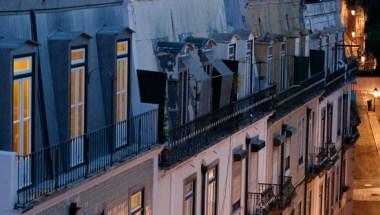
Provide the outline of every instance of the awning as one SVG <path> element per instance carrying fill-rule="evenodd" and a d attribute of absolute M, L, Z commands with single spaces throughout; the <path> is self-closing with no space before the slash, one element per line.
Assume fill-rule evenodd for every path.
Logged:
<path fill-rule="evenodd" d="M 157 104 L 164 105 L 165 101 L 166 79 L 166 73 L 161 72 L 144 70 L 138 70 L 140 69 L 137 70 L 140 93 L 141 101 L 145 103 L 152 103 Z"/>
<path fill-rule="evenodd" d="M 233 151 L 233 155 L 234 161 L 240 161 L 246 158 L 248 153 L 247 150 L 243 149 L 240 146 L 239 148 L 235 148 Z"/>
<path fill-rule="evenodd" d="M 266 144 L 264 140 L 259 139 L 259 136 L 258 135 L 253 137 L 252 138 L 248 136 L 246 138 L 246 143 L 250 145 L 251 147 L 251 152 L 257 152 L 265 147 L 265 143 Z"/>
<path fill-rule="evenodd" d="M 189 70 L 191 76 L 190 80 L 192 80 L 194 85 L 192 88 L 197 90 L 199 92 L 194 92 L 198 98 L 199 103 L 197 112 L 200 116 L 201 115 L 208 113 L 211 109 L 211 79 L 209 75 L 204 71 L 199 59 L 199 57 L 197 54 L 193 54 L 182 58 L 182 61 Z"/>
<path fill-rule="evenodd" d="M 223 61 L 219 59 L 215 59 L 212 53 L 206 53 L 206 56 L 209 61 L 213 66 L 216 71 L 218 72 L 221 77 L 221 80 L 220 89 L 218 89 L 220 96 L 219 106 L 222 107 L 229 104 L 230 102 L 231 93 L 233 80 L 233 73 L 226 65 Z"/>
<path fill-rule="evenodd" d="M 276 133 L 273 138 L 274 144 L 276 146 L 280 146 L 284 141 L 285 140 L 283 135 L 280 133 Z"/>
<path fill-rule="evenodd" d="M 285 131 L 286 137 L 290 137 L 296 132 L 296 128 L 289 125 L 287 125 Z"/>

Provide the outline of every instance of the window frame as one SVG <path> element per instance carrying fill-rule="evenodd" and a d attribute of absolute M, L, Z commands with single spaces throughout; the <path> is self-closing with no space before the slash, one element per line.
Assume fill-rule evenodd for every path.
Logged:
<path fill-rule="evenodd" d="M 237 47 L 236 43 L 229 43 L 228 46 L 228 60 L 236 60 L 236 57 Z M 233 53 L 231 52 L 232 48 L 234 52 Z"/>
<path fill-rule="evenodd" d="M 130 193 L 128 200 L 128 214 L 130 215 L 134 215 L 140 212 L 141 215 L 144 215 L 145 205 L 145 200 L 144 202 L 145 194 L 145 190 L 142 186 L 142 188 L 137 189 Z M 132 197 L 140 192 L 141 194 L 141 198 L 140 207 L 138 208 L 132 208 L 131 203 Z"/>
<path fill-rule="evenodd" d="M 12 56 L 11 69 L 12 67 L 12 122 L 12 149 L 15 150 L 14 139 L 14 132 L 13 128 L 14 124 L 14 84 L 15 80 L 23 79 L 26 78 L 30 78 L 31 85 L 30 86 L 30 96 L 31 94 L 30 101 L 30 107 L 31 105 L 30 112 L 30 127 L 31 125 L 30 132 L 30 143 L 29 154 L 34 151 L 34 144 L 33 144 L 35 129 L 33 117 L 35 116 L 35 110 L 34 106 L 35 102 L 34 93 L 35 83 L 34 78 L 35 80 L 35 52 L 30 52 L 32 53 L 28 53 L 16 55 Z M 14 60 L 17 59 L 21 59 L 24 58 L 31 58 L 31 67 L 30 71 L 26 73 L 24 72 L 15 75 L 14 70 Z"/>
<path fill-rule="evenodd" d="M 197 188 L 197 174 L 195 173 L 190 176 L 186 178 L 183 182 L 183 197 L 182 210 L 184 215 L 185 213 L 185 207 L 184 207 L 186 200 L 187 200 L 191 197 L 193 198 L 192 201 L 192 211 L 191 215 L 195 215 L 196 213 L 196 206 Z M 186 185 L 190 183 L 192 183 L 192 191 L 191 195 L 187 194 L 185 189 Z"/>
<path fill-rule="evenodd" d="M 70 58 L 69 64 L 70 62 L 69 69 L 68 89 L 69 93 L 69 112 L 68 110 L 69 115 L 68 117 L 69 133 L 70 139 L 72 139 L 70 130 L 71 128 L 71 104 L 71 73 L 73 69 L 83 67 L 84 71 L 84 78 L 83 83 L 84 81 L 83 91 L 84 95 L 83 102 L 83 134 L 85 134 L 87 130 L 87 85 L 88 55 L 88 49 L 87 45 L 82 45 L 78 46 L 70 46 L 69 48 L 70 52 L 69 53 L 70 57 L 69 60 Z M 84 50 L 84 61 L 82 62 L 76 62 L 72 63 L 71 54 L 73 50 Z M 78 137 L 74 137 L 76 138 L 80 137 L 79 135 Z"/>
<path fill-rule="evenodd" d="M 115 46 L 115 84 L 114 82 L 115 88 L 114 86 L 115 92 L 114 91 L 115 97 L 115 103 L 114 101 L 115 109 L 115 113 L 113 114 L 114 118 L 114 122 L 122 122 L 128 119 L 129 114 L 130 110 L 129 105 L 130 107 L 130 71 L 131 65 L 130 67 L 131 62 L 130 55 L 130 39 L 128 38 L 122 38 L 124 39 L 120 39 L 116 40 Z M 126 80 L 126 109 L 126 119 L 121 121 L 118 121 L 117 113 L 118 114 L 119 114 L 117 110 L 117 94 L 119 93 L 117 88 L 118 62 L 121 59 L 126 59 L 127 63 Z M 119 43 L 126 43 L 127 47 L 126 51 L 119 54 L 118 51 L 118 47 Z"/>
<path fill-rule="evenodd" d="M 219 181 L 218 178 L 219 174 L 218 167 L 218 163 L 217 161 L 212 164 L 208 166 L 207 167 L 204 177 L 205 177 L 205 191 L 204 196 L 205 194 L 204 203 L 205 205 L 204 210 L 204 214 L 207 215 L 208 215 L 208 210 L 209 206 L 208 202 L 209 198 L 209 194 L 208 190 L 209 186 L 213 183 L 215 183 L 215 188 L 214 192 L 215 196 L 215 211 L 213 211 L 213 214 L 217 214 L 218 208 L 218 185 Z M 211 179 L 213 180 L 209 180 L 208 174 L 211 169 L 215 169 L 215 176 Z"/>

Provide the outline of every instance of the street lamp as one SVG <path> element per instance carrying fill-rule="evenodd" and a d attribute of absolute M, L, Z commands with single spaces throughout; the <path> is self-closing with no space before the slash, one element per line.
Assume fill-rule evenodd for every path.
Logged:
<path fill-rule="evenodd" d="M 351 15 L 354 16 L 356 15 L 356 11 L 355 10 L 351 10 Z"/>

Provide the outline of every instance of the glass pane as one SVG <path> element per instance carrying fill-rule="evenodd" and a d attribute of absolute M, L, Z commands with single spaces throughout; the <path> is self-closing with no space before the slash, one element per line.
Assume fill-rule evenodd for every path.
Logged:
<path fill-rule="evenodd" d="M 75 104 L 75 71 L 73 68 L 70 74 L 71 78 L 70 83 L 70 92 L 71 102 L 71 106 Z"/>
<path fill-rule="evenodd" d="M 84 110 L 83 105 L 79 105 L 78 108 L 78 136 L 79 136 L 83 135 L 84 131 Z"/>
<path fill-rule="evenodd" d="M 124 42 L 118 42 L 117 45 L 117 55 L 121 55 L 129 53 L 128 52 L 128 42 L 126 41 L 122 41 Z"/>
<path fill-rule="evenodd" d="M 31 126 L 30 125 L 30 121 L 32 120 L 28 119 L 24 121 L 23 139 L 24 143 L 24 147 L 23 151 L 24 155 L 26 155 L 30 153 L 30 142 L 31 138 L 30 133 L 31 135 L 30 130 Z"/>
<path fill-rule="evenodd" d="M 116 119 L 118 123 L 120 120 L 120 107 L 119 109 L 120 101 L 119 103 L 120 98 L 120 94 L 117 94 L 116 97 Z"/>
<path fill-rule="evenodd" d="M 126 120 L 127 113 L 126 102 L 126 93 L 123 93 L 122 96 L 122 114 L 123 120 Z"/>
<path fill-rule="evenodd" d="M 75 133 L 75 112 L 76 108 L 75 107 L 71 107 L 70 110 L 70 137 L 73 138 L 74 138 L 76 134 Z"/>
<path fill-rule="evenodd" d="M 142 195 L 141 191 L 139 192 L 138 192 L 132 195 L 130 200 L 130 204 L 131 208 L 132 211 L 138 209 L 142 207 Z"/>
<path fill-rule="evenodd" d="M 121 61 L 119 59 L 117 62 L 117 69 L 116 76 L 117 74 L 116 81 L 116 91 L 119 92 L 120 90 L 120 77 L 121 79 L 120 75 L 120 71 L 121 73 L 120 68 Z"/>
<path fill-rule="evenodd" d="M 208 179 L 211 180 L 215 177 L 215 168 L 212 168 L 208 170 Z"/>
<path fill-rule="evenodd" d="M 73 64 L 84 63 L 85 61 L 85 49 L 83 48 L 81 49 L 73 49 L 71 52 L 71 64 Z"/>
<path fill-rule="evenodd" d="M 186 184 L 185 183 L 184 191 L 186 195 L 190 193 L 192 193 L 193 189 L 193 182 L 192 181 L 190 182 Z"/>
<path fill-rule="evenodd" d="M 82 67 L 78 70 L 79 74 L 79 92 L 80 90 L 79 95 L 79 101 L 77 102 L 82 103 L 84 102 L 84 68 Z"/>
<path fill-rule="evenodd" d="M 32 57 L 23 57 L 25 58 L 20 58 L 14 59 L 13 65 L 14 73 L 14 74 L 27 73 L 31 72 L 32 70 Z"/>
<path fill-rule="evenodd" d="M 14 82 L 14 86 L 13 103 L 13 120 L 19 120 L 20 116 L 19 117 L 20 107 L 20 103 L 19 99 L 20 95 L 20 84 L 19 80 L 15 80 Z"/>
<path fill-rule="evenodd" d="M 23 84 L 24 96 L 23 94 L 24 98 L 24 117 L 30 117 L 31 111 L 31 107 L 30 103 L 31 97 L 30 99 L 31 95 L 30 79 L 28 78 L 29 79 L 24 79 L 24 86 Z"/>
<path fill-rule="evenodd" d="M 185 200 L 184 203 L 184 215 L 193 215 L 193 198 L 189 198 Z"/>
<path fill-rule="evenodd" d="M 127 70 L 126 72 L 127 64 L 126 59 L 123 59 L 122 63 L 123 79 L 123 84 L 122 82 L 123 86 L 123 87 L 124 92 L 127 88 Z"/>
<path fill-rule="evenodd" d="M 19 130 L 20 130 L 19 126 L 20 127 L 19 123 L 14 123 L 13 126 L 13 145 L 14 151 L 18 153 L 19 155 L 18 151 L 19 152 L 20 139 L 20 135 Z"/>

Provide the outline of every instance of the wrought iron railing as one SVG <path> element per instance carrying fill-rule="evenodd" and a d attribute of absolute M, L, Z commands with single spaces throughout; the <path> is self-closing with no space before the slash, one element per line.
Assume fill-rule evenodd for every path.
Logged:
<path fill-rule="evenodd" d="M 37 199 L 55 192 L 96 174 L 105 171 L 110 167 L 116 164 L 132 158 L 148 150 L 152 149 L 157 143 L 157 109 L 134 117 L 123 122 L 107 126 L 101 129 L 87 133 L 82 136 L 51 146 L 24 156 L 17 156 L 18 168 L 18 195 L 16 207 L 25 207 Z"/>
<path fill-rule="evenodd" d="M 167 147 L 162 154 L 160 163 L 161 167 L 167 167 L 187 158 L 199 152 L 205 148 L 213 144 L 218 140 L 235 132 L 248 124 L 253 122 L 259 119 L 272 110 L 272 100 L 275 93 L 276 86 L 272 86 L 265 89 L 224 107 L 209 113 L 168 132 L 168 142 Z"/>
<path fill-rule="evenodd" d="M 252 205 L 251 211 L 261 212 L 264 213 L 270 211 L 277 210 L 281 210 L 287 207 L 291 202 L 294 196 L 295 192 L 295 188 L 292 183 L 291 176 L 284 176 L 282 182 L 282 187 L 281 183 L 277 184 L 259 183 L 258 186 L 258 193 L 249 193 L 248 197 Z"/>

